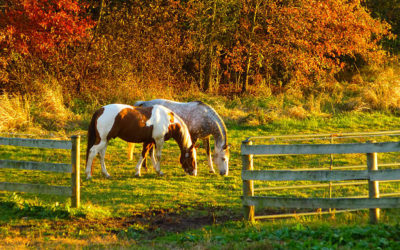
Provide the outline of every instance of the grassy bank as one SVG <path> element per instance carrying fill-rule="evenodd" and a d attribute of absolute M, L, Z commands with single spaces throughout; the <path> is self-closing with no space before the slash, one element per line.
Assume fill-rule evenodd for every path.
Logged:
<path fill-rule="evenodd" d="M 107 168 L 113 179 L 106 179 L 101 176 L 99 162 L 95 161 L 94 179 L 88 182 L 82 174 L 82 208 L 71 209 L 69 198 L 47 195 L 37 195 L 25 193 L 0 192 L 0 245 L 10 247 L 97 247 L 190 248 L 197 247 L 201 249 L 238 248 L 331 248 L 398 247 L 399 242 L 398 211 L 385 209 L 382 213 L 382 225 L 368 226 L 368 210 L 342 214 L 263 221 L 251 225 L 243 221 L 240 196 L 242 191 L 240 147 L 241 141 L 250 136 L 367 131 L 397 130 L 400 118 L 394 115 L 380 112 L 365 113 L 355 112 L 337 114 L 330 117 L 312 116 L 301 119 L 288 116 L 258 125 L 253 125 L 233 119 L 237 109 L 229 109 L 223 113 L 217 99 L 213 104 L 226 118 L 231 148 L 229 177 L 223 177 L 209 173 L 204 149 L 200 147 L 198 151 L 199 177 L 185 176 L 179 164 L 178 157 L 179 151 L 175 142 L 169 140 L 163 152 L 162 169 L 167 175 L 160 177 L 151 169 L 140 178 L 134 177 L 134 163 L 127 160 L 126 143 L 118 139 L 111 141 L 106 157 Z M 58 162 L 68 162 L 69 152 L 1 146 L 0 159 L 39 160 Z M 39 183 L 55 185 L 69 185 L 69 175 L 1 169 L 0 181 Z M 255 160 L 256 169 L 270 169 L 299 168 L 305 165 L 322 167 L 330 162 L 329 156 L 318 158 L 307 157 L 297 158 L 286 156 Z M 271 192 L 266 195 L 304 196 L 327 197 L 326 189 Z M 361 195 L 367 192 L 368 186 L 334 189 L 334 196 Z M 364 157 L 359 155 L 334 157 L 334 165 L 366 163 Z M 399 184 L 381 184 L 381 192 L 396 192 L 399 188 Z M 381 154 L 378 162 L 397 161 L 398 156 L 394 154 Z M 83 121 L 78 127 L 64 134 L 85 133 L 84 129 L 86 125 Z M 81 172 L 84 173 L 84 154 L 86 139 L 83 135 Z M 257 213 L 280 213 L 280 210 L 257 210 Z M 135 160 L 139 152 L 138 145 L 135 151 Z M 283 183 L 268 183 L 268 185 L 280 185 Z"/>

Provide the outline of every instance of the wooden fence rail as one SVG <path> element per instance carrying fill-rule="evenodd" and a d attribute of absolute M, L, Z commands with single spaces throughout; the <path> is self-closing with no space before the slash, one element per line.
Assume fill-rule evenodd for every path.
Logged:
<path fill-rule="evenodd" d="M 5 182 L 0 182 L 0 190 L 8 191 L 25 192 L 47 194 L 51 194 L 63 196 L 71 196 L 71 207 L 80 207 L 80 135 L 77 136 L 72 136 L 70 141 L 64 140 L 33 139 L 21 138 L 12 138 L 0 137 L 0 145 L 47 148 L 54 149 L 66 149 L 71 150 L 71 164 L 40 162 L 10 160 L 0 160 L 0 168 L 7 168 L 23 170 L 30 170 L 47 171 L 63 173 L 71 173 L 71 186 L 53 186 L 42 184 L 15 183 Z"/>
<path fill-rule="evenodd" d="M 242 142 L 241 152 L 242 158 L 243 202 L 245 218 L 251 221 L 257 219 L 268 218 L 268 216 L 255 216 L 255 206 L 260 207 L 293 208 L 306 208 L 313 209 L 317 208 L 354 209 L 370 208 L 370 219 L 371 223 L 377 223 L 379 219 L 379 208 L 400 208 L 400 198 L 379 198 L 379 181 L 400 180 L 400 169 L 378 170 L 377 156 L 377 152 L 400 152 L 400 142 L 380 142 L 328 144 L 300 144 L 278 145 L 254 145 L 250 139 Z M 367 180 L 369 187 L 369 198 L 295 198 L 254 196 L 254 180 L 271 181 L 296 181 L 300 180 L 315 181 L 336 181 L 359 180 Z M 253 170 L 253 155 L 287 155 L 310 154 L 347 154 L 349 153 L 364 153 L 367 157 L 367 170 L 304 170 L 300 171 L 282 170 Z"/>

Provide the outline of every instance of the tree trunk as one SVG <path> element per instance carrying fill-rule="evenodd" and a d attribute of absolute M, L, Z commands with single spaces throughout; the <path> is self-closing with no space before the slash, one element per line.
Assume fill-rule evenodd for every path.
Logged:
<path fill-rule="evenodd" d="M 241 91 L 242 93 L 247 92 L 248 88 L 248 81 L 250 70 L 251 65 L 252 49 L 251 41 L 255 40 L 254 39 L 255 30 L 256 24 L 257 13 L 259 9 L 260 5 L 262 1 L 255 0 L 254 13 L 253 18 L 251 24 L 251 28 L 249 36 L 248 52 L 245 72 Z"/>
<path fill-rule="evenodd" d="M 248 88 L 248 81 L 251 62 L 251 51 L 249 51 L 249 53 L 247 57 L 246 70 L 244 74 L 244 79 L 241 92 L 243 93 L 247 92 Z"/>
<path fill-rule="evenodd" d="M 212 12 L 212 16 L 209 23 L 207 33 L 206 44 L 207 48 L 205 61 L 204 70 L 204 78 L 203 91 L 213 92 L 213 78 L 213 63 L 215 54 L 214 47 L 214 33 L 215 29 L 216 7 L 216 0 L 213 3 Z"/>
<path fill-rule="evenodd" d="M 89 54 L 90 49 L 91 51 L 91 47 L 97 37 L 99 31 L 99 27 L 101 23 L 102 17 L 104 12 L 105 4 L 104 0 L 101 0 L 99 15 L 93 35 L 90 41 L 89 42 L 85 52 L 86 56 L 85 55 L 85 60 L 83 63 L 82 71 L 81 76 L 78 80 L 77 83 L 76 88 L 76 92 L 79 93 L 82 89 L 82 82 L 84 85 L 84 82 L 87 76 L 88 70 L 89 58 L 88 60 Z"/>

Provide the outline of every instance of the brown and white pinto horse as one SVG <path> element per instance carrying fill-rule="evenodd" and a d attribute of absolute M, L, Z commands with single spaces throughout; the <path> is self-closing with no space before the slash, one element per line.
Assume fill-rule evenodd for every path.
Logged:
<path fill-rule="evenodd" d="M 109 140 L 118 137 L 128 142 L 140 143 L 144 144 L 141 156 L 136 166 L 136 176 L 140 176 L 140 170 L 142 163 L 153 144 L 155 145 L 156 157 L 153 161 L 153 165 L 157 173 L 161 175 L 163 174 L 160 167 L 161 153 L 162 148 L 165 141 L 172 137 L 179 145 L 181 152 L 180 162 L 186 173 L 193 175 L 197 174 L 196 152 L 186 125 L 181 118 L 170 110 L 162 106 L 158 105 L 151 107 L 137 107 L 121 104 L 111 104 L 98 109 L 93 115 L 88 131 L 88 140 L 86 160 L 86 171 L 87 179 L 91 179 L 93 159 L 99 152 L 102 172 L 108 179 L 110 176 L 106 169 L 104 157 Z"/>

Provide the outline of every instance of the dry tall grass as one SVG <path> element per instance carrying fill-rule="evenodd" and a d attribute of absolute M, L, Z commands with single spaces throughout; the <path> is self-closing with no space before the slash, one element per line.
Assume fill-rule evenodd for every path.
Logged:
<path fill-rule="evenodd" d="M 238 123 L 253 126 L 266 124 L 283 118 L 304 119 L 315 116 L 329 117 L 339 112 L 354 112 L 374 110 L 380 110 L 392 112 L 400 112 L 400 66 L 388 66 L 360 73 L 347 82 L 338 82 L 333 79 L 317 85 L 308 92 L 292 87 L 285 92 L 277 93 L 272 93 L 270 87 L 266 83 L 250 86 L 251 92 L 244 95 L 228 95 L 201 92 L 195 83 L 178 85 L 166 85 L 159 81 L 139 78 L 131 74 L 126 74 L 124 79 L 118 78 L 111 80 L 105 79 L 97 85 L 98 89 L 88 89 L 79 96 L 63 92 L 61 85 L 55 78 L 33 81 L 31 85 L 35 90 L 35 94 L 28 97 L 4 95 L 0 96 L 0 132 L 26 131 L 30 127 L 53 131 L 58 131 L 81 126 L 80 122 L 89 120 L 92 111 L 102 105 L 114 102 L 132 104 L 138 100 L 147 100 L 157 98 L 162 98 L 180 101 L 189 101 L 200 100 L 211 105 L 228 123 Z"/>
<path fill-rule="evenodd" d="M 396 110 L 396 111 L 400 110 L 400 75 L 399 71 L 394 69 L 392 66 L 382 71 L 378 74 L 376 79 L 372 82 L 368 84 L 362 89 L 361 94 L 362 99 L 371 109 L 378 110 Z"/>
<path fill-rule="evenodd" d="M 44 128 L 48 130 L 57 130 L 65 128 L 65 127 L 69 121 L 74 120 L 75 116 L 72 111 L 65 106 L 64 101 L 63 92 L 61 87 L 54 87 L 43 85 L 39 94 L 40 95 L 35 96 L 34 105 L 35 106 L 32 110 L 32 114 L 34 117 L 34 121 L 39 124 Z"/>
<path fill-rule="evenodd" d="M 0 132 L 12 132 L 24 130 L 31 126 L 32 122 L 30 111 L 30 101 L 26 100 L 21 96 L 9 96 L 8 94 L 4 94 L 0 96 Z"/>
<path fill-rule="evenodd" d="M 64 105 L 64 94 L 60 87 L 56 85 L 49 86 L 48 84 L 41 85 L 36 82 L 32 84 L 40 87 L 34 95 L 27 96 L 15 95 L 10 95 L 6 93 L 0 96 L 0 132 L 27 132 L 35 130 L 37 132 L 43 129 L 53 131 L 65 129 L 69 122 L 76 120 L 77 116 L 68 108 Z"/>

